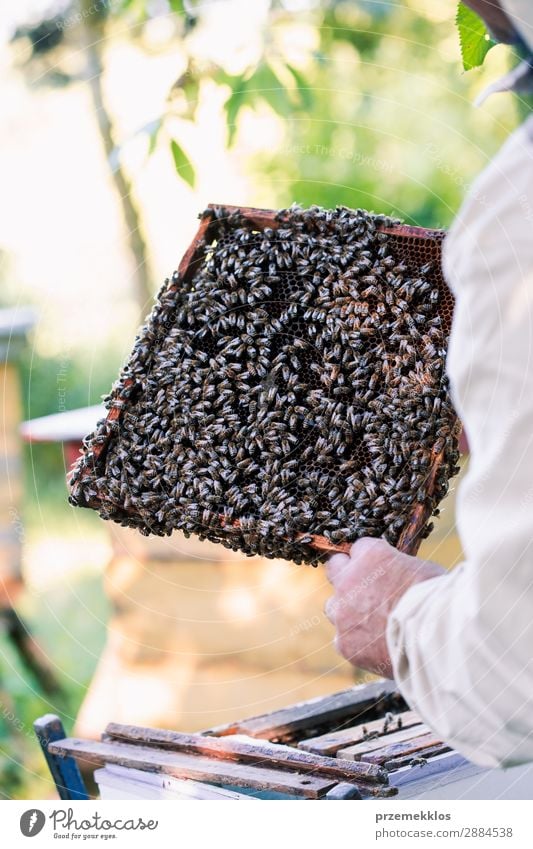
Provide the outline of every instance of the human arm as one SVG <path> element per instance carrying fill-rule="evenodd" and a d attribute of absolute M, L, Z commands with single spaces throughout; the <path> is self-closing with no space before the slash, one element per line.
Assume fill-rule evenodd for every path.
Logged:
<path fill-rule="evenodd" d="M 386 642 L 395 678 L 406 700 L 440 736 L 476 763 L 489 766 L 507 766 L 533 760 L 533 155 L 532 126 L 520 127 L 473 186 L 445 245 L 445 272 L 457 298 L 447 366 L 455 406 L 467 430 L 471 452 L 469 469 L 458 493 L 457 522 L 466 560 L 451 573 L 413 583 L 391 606 L 386 625 Z M 369 626 L 375 628 L 372 642 L 383 652 L 383 618 L 378 608 Z M 382 568 L 391 568 L 391 586 L 396 586 L 394 558 Z M 352 608 L 352 621 L 357 622 L 360 613 Z"/>

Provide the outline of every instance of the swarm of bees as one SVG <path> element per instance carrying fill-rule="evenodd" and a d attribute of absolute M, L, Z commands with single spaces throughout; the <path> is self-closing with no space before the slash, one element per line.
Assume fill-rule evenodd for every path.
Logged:
<path fill-rule="evenodd" d="M 278 214 L 278 226 L 259 230 L 242 215 L 217 208 L 206 211 L 216 226 L 216 238 L 206 238 L 201 259 L 188 279 L 176 273 L 166 281 L 120 377 L 105 401 L 111 414 L 85 439 L 83 454 L 71 477 L 70 503 L 97 508 L 101 516 L 150 534 L 167 535 L 177 529 L 253 554 L 315 564 L 325 556 L 312 545 L 315 533 L 334 543 L 354 541 L 363 536 L 383 536 L 395 545 L 416 504 L 429 502 L 433 510 L 446 492 L 457 461 L 455 421 L 444 370 L 447 336 L 439 309 L 440 294 L 429 262 L 415 268 L 399 256 L 386 229 L 397 222 L 362 210 L 293 207 Z M 443 459 L 430 493 L 426 484 L 433 451 L 441 451 Z"/>

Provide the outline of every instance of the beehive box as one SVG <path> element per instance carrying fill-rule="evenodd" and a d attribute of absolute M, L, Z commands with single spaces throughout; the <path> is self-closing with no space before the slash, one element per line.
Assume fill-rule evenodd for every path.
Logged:
<path fill-rule="evenodd" d="M 332 551 L 345 551 L 360 536 L 383 536 L 403 551 L 415 552 L 457 466 L 457 425 L 445 376 L 445 354 L 454 301 L 442 277 L 440 257 L 443 232 L 411 227 L 359 210 L 290 209 L 279 212 L 212 206 L 203 214 L 199 231 L 174 275 L 168 279 L 120 377 L 107 400 L 108 416 L 86 440 L 84 453 L 71 478 L 71 503 L 97 509 L 102 517 L 138 528 L 142 533 L 169 534 L 176 528 L 251 554 L 315 563 Z"/>
<path fill-rule="evenodd" d="M 68 738 L 48 744 L 51 755 L 72 756 L 104 769 L 97 772 L 107 798 L 228 798 L 348 800 L 375 799 L 530 799 L 533 788 L 533 765 L 504 770 L 488 769 L 473 765 L 432 732 L 415 712 L 409 709 L 391 681 L 381 680 L 216 728 L 200 734 L 185 734 L 175 731 L 109 724 L 100 742 Z"/>

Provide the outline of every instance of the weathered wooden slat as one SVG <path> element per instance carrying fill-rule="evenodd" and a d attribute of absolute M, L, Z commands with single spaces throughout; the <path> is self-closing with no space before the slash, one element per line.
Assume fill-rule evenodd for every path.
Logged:
<path fill-rule="evenodd" d="M 124 725 L 111 722 L 106 728 L 105 739 L 113 739 L 125 742 L 159 747 L 168 750 L 200 754 L 215 758 L 278 768 L 286 768 L 342 780 L 356 781 L 361 780 L 372 783 L 387 784 L 387 774 L 382 768 L 367 764 L 313 755 L 287 746 L 265 742 L 247 741 L 237 737 L 212 737 L 166 730 Z"/>
<path fill-rule="evenodd" d="M 390 781 L 393 786 L 399 788 L 401 793 L 403 788 L 419 781 L 435 780 L 436 787 L 442 785 L 452 780 L 452 776 L 459 780 L 466 775 L 473 775 L 478 772 L 482 772 L 484 768 L 475 766 L 456 751 L 451 750 L 445 753 L 431 757 L 423 767 L 399 767 L 390 773 Z"/>
<path fill-rule="evenodd" d="M 397 692 L 395 683 L 387 678 L 379 681 L 361 685 L 326 697 L 320 697 L 269 713 L 213 729 L 205 733 L 217 736 L 240 733 L 254 737 L 266 739 L 279 739 L 348 718 L 354 719 L 373 709 L 382 700 L 391 699 Z"/>
<path fill-rule="evenodd" d="M 184 779 L 191 779 L 217 785 L 226 785 L 259 790 L 267 790 L 314 799 L 321 798 L 339 782 L 332 779 L 317 777 L 307 773 L 302 775 L 280 770 L 211 759 L 200 755 L 194 755 L 114 742 L 99 742 L 69 738 L 50 745 L 51 753 L 82 758 L 87 761 L 99 764 L 110 763 L 149 771 L 162 773 Z"/>
<path fill-rule="evenodd" d="M 425 724 L 420 724 L 414 727 L 394 732 L 387 736 L 362 741 L 352 746 L 348 746 L 338 750 L 337 757 L 350 760 L 361 760 L 362 757 L 384 748 L 391 749 L 394 745 L 398 745 L 428 734 L 430 730 Z"/>
<path fill-rule="evenodd" d="M 301 750 L 323 756 L 334 755 L 342 748 L 364 741 L 376 733 L 384 736 L 405 728 L 410 728 L 422 723 L 421 717 L 413 711 L 407 711 L 400 713 L 394 714 L 393 718 L 386 726 L 384 731 L 385 721 L 384 717 L 368 722 L 361 722 L 356 725 L 351 725 L 345 728 L 315 737 L 300 741 L 297 747 Z"/>
<path fill-rule="evenodd" d="M 443 742 L 437 744 L 414 753 L 406 754 L 402 756 L 394 758 L 384 762 L 384 767 L 388 770 L 392 771 L 398 769 L 408 766 L 413 768 L 417 767 L 424 768 L 428 765 L 422 759 L 418 764 L 417 761 L 419 758 L 429 761 L 429 759 L 442 754 L 450 750 L 450 747 Z"/>
<path fill-rule="evenodd" d="M 431 732 L 430 733 L 388 746 L 363 755 L 361 759 L 369 763 L 382 764 L 393 759 L 403 757 L 407 755 L 412 756 L 416 754 L 423 756 L 425 751 L 439 746 L 441 752 L 446 751 L 449 747 Z"/>

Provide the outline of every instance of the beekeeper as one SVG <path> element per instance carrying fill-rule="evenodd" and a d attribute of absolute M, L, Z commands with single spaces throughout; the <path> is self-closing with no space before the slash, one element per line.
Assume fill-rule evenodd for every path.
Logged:
<path fill-rule="evenodd" d="M 355 665 L 395 679 L 406 700 L 437 734 L 475 763 L 488 766 L 508 766 L 533 761 L 533 117 L 512 135 L 503 148 L 474 184 L 444 244 L 444 271 L 456 301 L 447 365 L 454 404 L 468 435 L 471 455 L 468 472 L 458 491 L 457 524 L 466 560 L 449 573 L 435 563 L 399 553 L 382 540 L 364 538 L 353 545 L 350 555 L 335 555 L 328 564 L 328 576 L 335 591 L 325 610 L 335 626 L 338 651 Z M 494 34 L 506 42 L 520 40 L 533 50 L 533 3 L 529 0 L 469 0 L 468 4 L 484 17 Z M 524 88 L 532 67 L 526 63 L 510 82 Z"/>

